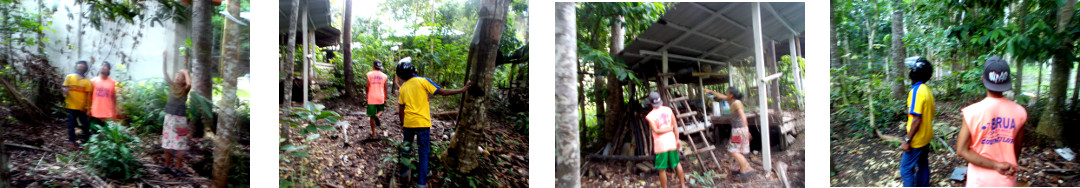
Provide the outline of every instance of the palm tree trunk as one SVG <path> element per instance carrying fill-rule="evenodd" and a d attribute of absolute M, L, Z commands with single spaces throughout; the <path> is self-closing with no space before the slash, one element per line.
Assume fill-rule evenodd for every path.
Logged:
<path fill-rule="evenodd" d="M 575 188 L 580 187 L 580 147 L 578 131 L 580 124 L 577 124 L 578 116 L 577 107 L 578 103 L 576 89 L 580 88 L 575 82 L 577 74 L 576 37 L 576 28 L 574 2 L 557 2 L 556 7 L 556 55 L 557 59 L 554 72 L 556 73 L 556 115 L 557 131 L 556 135 L 557 145 L 556 187 L 562 187 Z"/>
<path fill-rule="evenodd" d="M 892 41 L 892 70 L 887 74 L 895 76 L 889 78 L 892 83 L 892 95 L 894 99 L 902 99 L 906 96 L 903 71 L 905 66 L 904 64 L 904 60 L 907 55 L 903 40 L 904 33 L 902 5 L 902 0 L 893 0 L 895 10 L 892 15 L 892 35 L 891 33 Z"/>
<path fill-rule="evenodd" d="M 237 79 L 241 70 L 239 70 L 243 53 L 241 47 L 241 30 L 240 25 L 226 18 L 225 32 L 224 37 L 226 44 L 222 47 L 224 60 L 222 69 L 223 87 L 221 105 L 221 118 L 218 119 L 217 128 L 217 132 L 214 146 L 213 169 L 213 183 L 214 187 L 227 187 L 227 182 L 232 165 L 232 152 L 237 121 L 237 116 L 236 109 L 238 102 L 236 93 Z M 229 0 L 227 10 L 230 15 L 234 17 L 240 17 L 240 5 L 243 0 Z"/>
<path fill-rule="evenodd" d="M 193 0 L 192 13 L 192 21 L 193 31 L 192 35 L 194 61 L 192 63 L 192 90 L 194 94 L 198 94 L 208 99 L 212 99 L 212 88 L 211 73 L 212 69 L 210 59 L 212 47 L 211 38 L 213 34 L 211 30 L 212 26 L 211 20 L 213 7 L 210 0 Z M 201 135 L 199 131 L 209 131 L 214 125 L 214 121 L 213 117 L 200 117 L 202 124 L 202 128 L 195 127 L 195 135 Z M 198 104 L 203 105 L 203 102 Z"/>
<path fill-rule="evenodd" d="M 356 98 L 355 91 L 356 88 L 354 80 L 354 73 L 352 57 L 351 44 L 351 37 L 352 5 L 352 0 L 345 0 L 345 11 L 344 16 L 342 40 L 343 59 L 343 63 L 345 82 L 345 96 L 350 99 Z"/>

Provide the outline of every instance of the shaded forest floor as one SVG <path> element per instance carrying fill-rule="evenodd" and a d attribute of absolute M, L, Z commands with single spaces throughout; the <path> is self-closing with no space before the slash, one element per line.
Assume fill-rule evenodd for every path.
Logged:
<path fill-rule="evenodd" d="M 373 139 L 365 107 L 358 102 L 338 101 L 326 101 L 326 110 L 335 111 L 351 124 L 347 129 L 337 127 L 338 131 L 324 131 L 323 136 L 303 144 L 311 147 L 308 158 L 287 164 L 283 161 L 279 164 L 282 172 L 297 172 L 297 166 L 311 166 L 315 184 L 325 187 L 410 187 L 416 183 L 415 178 L 398 178 L 398 165 L 385 159 L 397 152 L 392 142 L 400 142 L 403 138 L 402 128 L 395 105 L 388 105 L 380 118 L 382 126 L 375 129 L 376 135 Z M 478 181 L 477 186 L 498 187 L 528 187 L 528 136 L 514 130 L 514 123 L 503 119 L 489 108 L 491 123 L 480 146 L 485 151 L 481 159 L 481 165 L 471 174 L 452 174 L 438 162 L 440 148 L 445 148 L 449 143 L 455 116 L 445 117 L 433 116 L 431 131 L 431 150 L 428 185 L 432 187 L 454 187 L 454 185 L 469 185 L 469 182 L 446 182 L 470 177 Z M 293 141 L 303 141 L 304 137 L 291 130 L 288 138 Z M 431 109 L 433 114 L 444 110 Z M 412 170 L 412 177 L 417 173 Z"/>
<path fill-rule="evenodd" d="M 831 164 L 835 170 L 831 177 L 831 186 L 838 187 L 897 187 L 902 185 L 899 168 L 902 151 L 899 148 L 899 143 L 890 143 L 865 130 L 854 130 L 849 126 L 833 124 L 831 131 Z M 1027 170 L 1019 173 L 1017 186 L 1037 186 L 1041 187 L 1060 186 L 1080 186 L 1080 163 L 1066 161 L 1043 142 L 1036 141 L 1033 131 L 1028 131 L 1029 135 L 1025 138 L 1019 165 Z M 966 182 L 949 179 L 956 167 L 967 167 L 967 162 L 944 147 L 940 150 L 931 152 L 928 158 L 931 177 L 929 185 L 943 187 L 964 187 Z M 934 130 L 937 135 L 945 134 L 946 147 L 952 148 L 956 143 L 956 135 L 963 120 L 956 116 L 947 114 L 943 109 L 958 109 L 959 105 L 954 102 L 938 101 L 939 112 L 934 121 Z M 902 137 L 905 132 L 904 123 L 898 123 L 880 128 L 884 135 Z M 1067 169 L 1067 171 L 1056 171 L 1047 169 Z M 1074 145 L 1072 151 L 1077 151 L 1078 147 Z M 941 142 L 935 138 L 935 142 Z"/>
<path fill-rule="evenodd" d="M 690 156 L 680 155 L 680 163 L 684 170 L 688 187 L 784 187 L 784 183 L 775 171 L 783 162 L 786 166 L 786 171 L 787 180 L 792 187 L 804 187 L 805 183 L 805 138 L 803 133 L 799 134 L 795 142 L 783 151 L 774 150 L 771 154 L 773 159 L 773 172 L 763 172 L 762 167 L 762 157 L 760 151 L 755 150 L 746 156 L 752 166 L 757 172 L 744 177 L 738 177 L 732 174 L 738 170 L 738 165 L 726 150 L 728 141 L 725 139 L 714 143 L 718 149 L 714 151 L 722 169 L 716 169 L 716 165 L 708 153 Z M 660 187 L 660 180 L 659 173 L 653 166 L 653 160 L 639 161 L 615 160 L 599 160 L 585 159 L 582 165 L 582 187 Z M 674 170 L 669 170 L 668 185 L 670 187 L 679 185 Z"/>
<path fill-rule="evenodd" d="M 164 159 L 164 153 L 160 145 L 160 133 L 153 133 L 138 135 L 142 142 L 134 144 L 135 152 L 134 156 L 141 165 L 139 178 L 127 181 L 109 179 L 96 175 L 89 167 L 85 166 L 82 162 L 90 159 L 82 152 L 87 147 L 74 148 L 67 146 L 68 140 L 66 118 L 55 118 L 45 127 L 5 121 L 2 127 L 3 137 L 6 143 L 26 145 L 42 149 L 7 146 L 6 148 L 11 164 L 12 186 L 17 187 L 133 187 L 209 187 L 211 183 L 212 149 L 207 141 L 193 141 L 194 146 L 187 152 L 186 167 L 182 169 L 186 175 L 180 176 L 158 173 L 163 169 Z M 249 147 L 246 143 L 240 145 L 244 152 L 249 151 Z"/>

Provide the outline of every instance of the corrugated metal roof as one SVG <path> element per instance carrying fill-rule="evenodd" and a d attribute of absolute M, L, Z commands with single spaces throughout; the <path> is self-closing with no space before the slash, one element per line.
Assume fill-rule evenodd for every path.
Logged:
<path fill-rule="evenodd" d="M 697 62 L 683 59 L 670 58 L 670 54 L 721 62 L 739 61 L 753 56 L 753 52 L 751 2 L 684 2 L 676 5 L 625 48 L 618 56 L 624 59 L 629 67 L 640 73 L 655 75 L 653 70 L 661 64 L 660 55 L 645 53 L 641 51 L 661 52 L 667 50 L 669 55 L 669 69 L 675 71 L 689 67 L 697 68 Z M 805 2 L 769 2 L 761 3 L 762 33 L 764 40 L 787 41 L 793 36 L 803 32 L 805 28 Z"/>
<path fill-rule="evenodd" d="M 341 31 L 331 26 L 330 5 L 329 0 L 300 0 L 300 4 L 308 3 L 308 21 L 309 29 L 315 32 L 315 38 L 314 38 L 316 45 L 322 47 L 338 45 L 341 35 Z M 291 0 L 279 0 L 279 33 L 285 33 L 289 26 L 288 13 L 291 9 Z M 298 22 L 297 31 L 297 38 L 298 44 L 302 41 L 303 33 L 300 33 L 302 29 Z M 302 17 L 298 17 L 300 20 Z M 283 40 L 278 42 L 284 42 Z"/>
<path fill-rule="evenodd" d="M 308 20 L 309 28 L 318 29 L 318 28 L 331 27 L 330 5 L 329 0 L 300 0 L 300 4 L 307 3 L 307 6 L 309 15 Z M 279 0 L 278 9 L 279 7 L 279 32 L 285 32 L 288 28 L 289 15 L 288 14 L 292 9 L 291 4 L 293 0 Z M 300 26 L 297 27 L 299 32 Z"/>

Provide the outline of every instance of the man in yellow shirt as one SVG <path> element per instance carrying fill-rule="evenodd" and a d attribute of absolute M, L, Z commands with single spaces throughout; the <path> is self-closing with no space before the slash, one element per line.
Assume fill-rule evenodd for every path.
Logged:
<path fill-rule="evenodd" d="M 79 127 L 83 130 L 85 138 L 89 138 L 90 125 L 88 117 L 86 113 L 90 106 L 90 93 L 91 85 L 89 80 L 85 75 L 88 69 L 87 61 L 76 61 L 75 72 L 67 75 L 64 80 L 62 87 L 63 94 L 65 97 L 65 106 L 68 113 L 68 125 L 69 139 L 70 143 L 68 145 L 73 147 L 77 146 L 74 128 Z"/>
<path fill-rule="evenodd" d="M 906 102 L 908 105 L 908 111 L 907 132 L 901 145 L 903 151 L 900 172 L 905 187 L 928 187 L 930 178 L 928 163 L 929 144 L 932 140 L 934 134 L 932 124 L 935 113 L 935 105 L 933 95 L 930 87 L 924 84 L 930 79 L 933 72 L 933 68 L 930 62 L 924 58 L 916 56 L 905 59 L 905 63 L 909 70 L 909 79 L 912 79 L 913 84 Z"/>
<path fill-rule="evenodd" d="M 424 77 L 416 76 L 416 69 L 411 63 L 411 58 L 406 58 L 399 62 L 396 69 L 396 75 L 401 80 L 405 80 L 401 85 L 399 91 L 399 97 L 398 106 L 399 117 L 404 126 L 403 130 L 404 138 L 403 143 L 410 146 L 414 139 L 419 140 L 418 146 L 419 154 L 418 166 L 419 176 L 417 187 L 426 188 L 426 184 L 428 169 L 428 158 L 430 154 L 430 132 L 431 122 L 429 101 L 432 94 L 445 95 L 452 95 L 462 93 L 468 88 L 472 86 L 471 81 L 467 81 L 463 89 L 443 89 L 429 79 Z M 401 151 L 403 154 L 410 151 Z"/>

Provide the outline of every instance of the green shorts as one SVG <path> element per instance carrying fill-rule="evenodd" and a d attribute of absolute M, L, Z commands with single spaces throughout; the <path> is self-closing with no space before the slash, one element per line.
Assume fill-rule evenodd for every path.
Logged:
<path fill-rule="evenodd" d="M 675 168 L 679 163 L 679 155 L 677 150 L 673 150 L 671 151 L 663 152 L 659 154 L 656 155 L 655 162 L 655 168 L 661 170 L 671 168 Z"/>
<path fill-rule="evenodd" d="M 384 110 L 385 105 L 383 104 L 380 104 L 376 105 L 367 105 L 367 116 L 374 116 L 379 112 Z"/>

